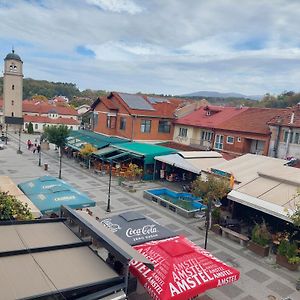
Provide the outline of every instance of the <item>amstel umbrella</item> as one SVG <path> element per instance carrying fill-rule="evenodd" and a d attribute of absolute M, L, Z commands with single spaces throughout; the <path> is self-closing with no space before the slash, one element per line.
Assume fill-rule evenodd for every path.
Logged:
<path fill-rule="evenodd" d="M 210 289 L 233 283 L 239 279 L 241 273 L 232 267 L 225 264 L 213 256 L 207 251 L 199 247 L 183 236 L 179 236 L 168 239 L 150 242 L 133 247 L 154 263 L 154 271 L 147 268 L 141 263 L 134 261 L 131 262 L 130 270 L 138 279 L 153 299 L 160 300 L 185 300 L 196 296 Z"/>

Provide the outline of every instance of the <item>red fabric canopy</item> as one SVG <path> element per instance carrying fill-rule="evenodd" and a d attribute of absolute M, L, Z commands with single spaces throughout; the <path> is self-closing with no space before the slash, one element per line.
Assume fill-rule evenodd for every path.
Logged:
<path fill-rule="evenodd" d="M 130 270 L 133 275 L 136 276 L 141 283 L 153 299 L 166 300 L 170 299 L 175 300 L 185 300 L 198 295 L 210 289 L 233 283 L 239 279 L 240 275 L 239 271 L 225 264 L 213 256 L 207 251 L 199 247 L 183 236 L 178 236 L 170 239 L 149 242 L 141 245 L 139 245 L 133 247 L 155 264 L 153 272 L 143 264 L 136 261 L 131 262 Z"/>

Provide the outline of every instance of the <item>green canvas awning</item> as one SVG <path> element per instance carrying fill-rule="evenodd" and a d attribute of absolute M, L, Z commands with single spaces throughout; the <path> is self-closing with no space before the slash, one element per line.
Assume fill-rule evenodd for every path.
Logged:
<path fill-rule="evenodd" d="M 120 153 L 111 157 L 110 157 L 106 160 L 113 161 L 114 161 L 125 156 L 130 156 L 130 153 L 126 152 L 121 152 L 123 153 Z"/>
<path fill-rule="evenodd" d="M 106 147 L 101 149 L 100 149 L 93 153 L 93 155 L 101 158 L 103 156 L 107 154 L 112 153 L 118 151 L 116 148 L 112 147 Z"/>

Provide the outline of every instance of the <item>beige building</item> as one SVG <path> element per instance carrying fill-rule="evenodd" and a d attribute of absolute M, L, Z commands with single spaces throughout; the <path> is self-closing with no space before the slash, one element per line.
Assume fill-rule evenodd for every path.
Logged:
<path fill-rule="evenodd" d="M 23 63 L 20 57 L 13 51 L 7 55 L 4 60 L 4 66 L 3 89 L 3 106 L 4 124 L 7 128 L 8 131 L 17 130 L 21 130 L 23 123 L 22 111 L 23 89 Z"/>

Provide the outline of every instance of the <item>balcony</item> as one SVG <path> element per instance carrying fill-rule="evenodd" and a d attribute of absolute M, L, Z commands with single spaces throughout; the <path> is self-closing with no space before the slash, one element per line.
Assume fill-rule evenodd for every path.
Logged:
<path fill-rule="evenodd" d="M 196 148 L 199 148 L 201 150 L 208 150 L 212 149 L 212 145 L 211 141 L 194 139 L 190 139 L 190 145 Z"/>

